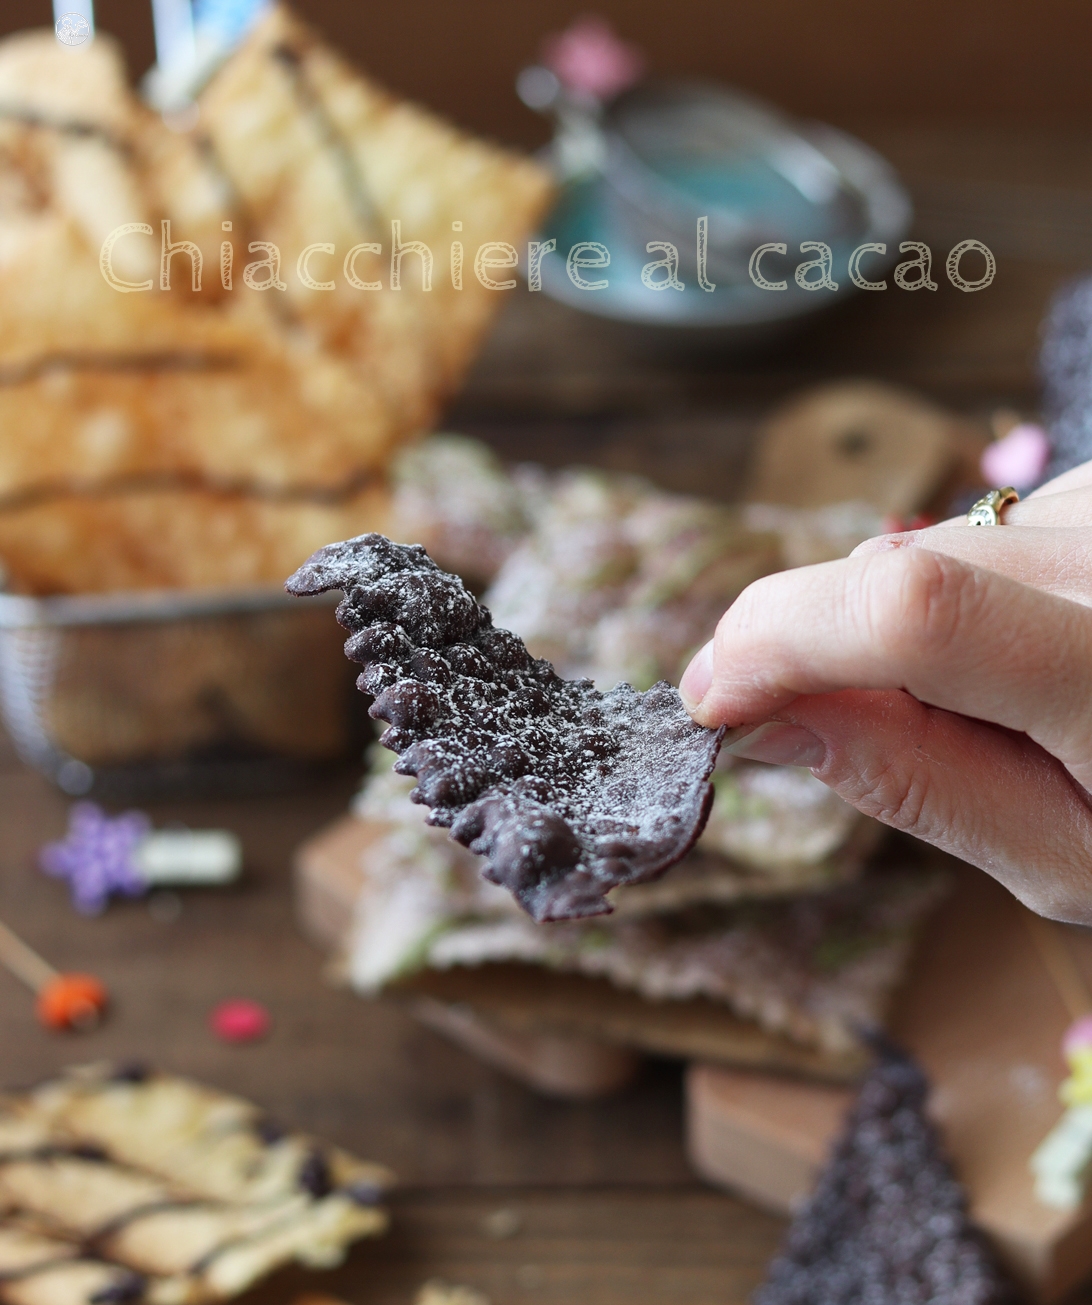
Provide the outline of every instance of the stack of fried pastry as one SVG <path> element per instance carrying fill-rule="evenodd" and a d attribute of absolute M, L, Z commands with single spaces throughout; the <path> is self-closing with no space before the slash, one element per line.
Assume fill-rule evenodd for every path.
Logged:
<path fill-rule="evenodd" d="M 912 865 L 869 865 L 882 831 L 803 769 L 720 760 L 711 817 L 694 851 L 657 881 L 612 890 L 612 915 L 538 925 L 516 906 L 509 892 L 481 878 L 481 861 L 424 820 L 424 810 L 410 800 L 411 780 L 394 773 L 386 754 L 377 750 L 375 766 L 353 808 L 360 827 L 354 922 L 347 949 L 347 974 L 361 991 L 376 992 L 418 970 L 519 963 L 601 978 L 650 1000 L 718 1002 L 765 1031 L 839 1062 L 859 1046 L 860 1030 L 878 1027 L 906 966 L 916 928 L 943 890 L 939 878 Z M 688 657 L 711 633 L 720 614 L 749 582 L 784 566 L 804 523 L 814 551 L 825 521 L 830 551 L 849 547 L 879 528 L 878 514 L 863 505 L 825 516 L 734 508 L 662 491 L 637 478 L 584 470 L 551 473 L 531 466 L 507 472 L 470 441 L 436 438 L 405 454 L 397 465 L 394 525 L 404 538 L 423 538 L 442 567 L 473 556 L 495 624 L 519 633 L 533 654 L 549 658 L 566 677 L 588 675 L 604 690 L 623 679 L 644 690 L 660 678 L 676 680 Z M 493 576 L 481 576 L 487 557 L 497 561 Z M 779 529 L 754 529 L 756 518 L 779 524 Z M 443 493 L 434 474 L 443 466 Z"/>
<path fill-rule="evenodd" d="M 122 1305 L 199 1305 L 238 1294 L 275 1269 L 294 1260 L 314 1268 L 338 1264 L 353 1240 L 385 1231 L 388 1218 L 379 1203 L 394 1177 L 387 1170 L 278 1126 L 251 1103 L 182 1079 L 133 1067 L 98 1065 L 76 1069 L 25 1094 L 0 1099 L 0 1298 L 8 1305 Z"/>
<path fill-rule="evenodd" d="M 79 51 L 66 50 L 49 32 L 25 32 L 0 43 L 0 555 L 9 588 L 26 594 L 277 583 L 322 542 L 386 525 L 385 471 L 394 448 L 427 428 L 462 375 L 504 294 L 484 287 L 471 272 L 456 289 L 447 267 L 450 243 L 521 242 L 549 199 L 549 179 L 535 164 L 460 133 L 421 109 L 395 100 L 350 68 L 283 7 L 273 6 L 202 90 L 193 122 L 174 130 L 131 94 L 117 47 L 105 36 Z M 421 255 L 405 254 L 399 290 L 390 285 L 392 232 L 404 242 L 421 241 L 435 253 L 431 290 L 423 290 Z M 191 242 L 169 258 L 169 289 L 162 282 L 161 245 Z M 276 245 L 281 262 L 245 277 L 246 264 L 271 260 Z M 308 245 L 323 245 L 300 270 L 296 261 Z"/>

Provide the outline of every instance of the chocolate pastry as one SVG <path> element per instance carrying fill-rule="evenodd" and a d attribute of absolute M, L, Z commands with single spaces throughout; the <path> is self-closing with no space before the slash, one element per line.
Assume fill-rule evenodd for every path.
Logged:
<path fill-rule="evenodd" d="M 1043 324 L 1040 369 L 1043 382 L 1043 408 L 1051 438 L 1052 458 L 1043 478 L 1048 479 L 1066 472 L 1092 458 L 1092 278 L 1086 277 L 1063 287 L 1051 304 Z"/>
<path fill-rule="evenodd" d="M 1020 1298 L 967 1216 L 964 1193 L 942 1152 L 936 1131 L 924 1113 L 928 1084 L 923 1072 L 908 1058 L 886 1047 L 879 1063 L 865 1080 L 846 1127 L 811 1197 L 792 1223 L 766 1283 L 755 1295 L 753 1305 L 865 1305 L 872 1302 L 906 1305 L 1013 1305 Z"/>
<path fill-rule="evenodd" d="M 600 694 L 589 680 L 563 681 L 548 662 L 533 658 L 516 635 L 493 626 L 491 617 L 456 576 L 441 571 L 420 546 L 396 544 L 381 535 L 368 534 L 318 550 L 285 584 L 290 593 L 303 596 L 341 588 L 337 619 L 350 632 L 345 655 L 365 666 L 357 687 L 375 698 L 369 714 L 390 723 L 380 742 L 401 755 L 395 770 L 418 778 L 413 799 L 430 807 L 429 823 L 450 827 L 452 836 L 488 861 L 484 877 L 507 887 L 534 919 L 544 921 L 609 913 L 608 890 L 654 878 L 685 855 L 705 826 L 713 794 L 709 780 L 724 731 L 705 730 L 689 719 L 676 689 L 663 681 L 641 694 L 626 683 Z"/>

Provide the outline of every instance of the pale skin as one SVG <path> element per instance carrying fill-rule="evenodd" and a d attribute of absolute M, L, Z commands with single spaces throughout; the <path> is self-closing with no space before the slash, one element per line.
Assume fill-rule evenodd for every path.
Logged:
<path fill-rule="evenodd" d="M 728 725 L 727 748 L 738 757 L 805 766 L 859 810 L 987 870 L 1035 912 L 1057 919 L 1092 924 L 1092 462 L 1050 482 L 1004 512 L 1000 527 L 968 527 L 961 517 L 931 528 L 869 540 L 843 560 L 776 574 L 750 585 L 722 617 L 713 640 L 694 657 L 680 685 L 688 710 L 704 726 Z"/>

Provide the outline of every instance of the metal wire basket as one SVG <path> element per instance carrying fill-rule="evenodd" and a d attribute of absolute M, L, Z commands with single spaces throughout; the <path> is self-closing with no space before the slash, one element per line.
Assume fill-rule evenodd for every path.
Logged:
<path fill-rule="evenodd" d="M 366 738 L 365 719 L 327 597 L 301 601 L 273 589 L 198 593 L 162 592 L 34 598 L 0 593 L 0 712 L 18 755 L 68 793 L 159 793 L 267 790 L 291 786 L 318 769 L 348 757 Z"/>

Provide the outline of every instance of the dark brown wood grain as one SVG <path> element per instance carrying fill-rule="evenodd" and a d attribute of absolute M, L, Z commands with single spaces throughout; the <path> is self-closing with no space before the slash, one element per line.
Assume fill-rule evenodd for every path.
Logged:
<path fill-rule="evenodd" d="M 689 1179 L 682 1153 L 677 1070 L 653 1069 L 637 1087 L 612 1104 L 572 1108 L 540 1102 L 386 1004 L 367 1002 L 323 982 L 324 955 L 301 938 L 293 918 L 289 859 L 299 841 L 345 808 L 356 777 L 349 774 L 325 791 L 246 801 L 161 804 L 150 808 L 158 823 L 179 819 L 195 827 L 229 826 L 242 837 L 246 871 L 237 888 L 183 893 L 181 915 L 174 923 L 158 923 L 144 902 L 118 902 L 98 919 L 80 919 L 68 904 L 65 888 L 34 869 L 33 856 L 41 842 L 62 832 L 67 802 L 37 777 L 13 768 L 0 774 L 0 828 L 3 832 L 0 916 L 57 967 L 99 974 L 116 998 L 110 1020 L 93 1035 L 47 1035 L 34 1021 L 29 994 L 0 970 L 0 1053 L 5 1084 L 29 1083 L 81 1058 L 139 1059 L 221 1085 L 262 1102 L 273 1115 L 389 1164 L 410 1184 L 680 1182 Z M 208 1012 L 218 1001 L 234 996 L 257 998 L 270 1008 L 275 1028 L 266 1043 L 244 1047 L 223 1045 L 207 1029 Z"/>
<path fill-rule="evenodd" d="M 652 1063 L 635 1086 L 607 1103 L 573 1105 L 539 1099 L 428 1031 L 391 1005 L 364 1001 L 323 982 L 324 955 L 301 939 L 293 919 L 289 862 L 295 844 L 344 808 L 357 776 L 348 772 L 327 789 L 284 798 L 161 804 L 151 809 L 157 821 L 182 820 L 196 827 L 227 825 L 241 834 L 246 854 L 246 876 L 236 889 L 186 892 L 178 920 L 158 924 L 144 902 L 114 904 L 100 919 L 81 919 L 70 908 L 64 888 L 34 869 L 34 851 L 62 831 L 68 801 L 9 757 L 0 770 L 0 916 L 55 964 L 100 975 L 115 998 L 109 1021 L 95 1034 L 49 1035 L 34 1022 L 30 995 L 0 970 L 0 1073 L 6 1086 L 28 1085 L 71 1063 L 105 1057 L 149 1062 L 245 1094 L 291 1125 L 315 1131 L 394 1168 L 408 1189 L 395 1200 L 395 1232 L 388 1241 L 361 1247 L 343 1269 L 329 1275 L 283 1274 L 252 1295 L 259 1301 L 285 1305 L 303 1290 L 328 1292 L 359 1305 L 407 1303 L 424 1280 L 436 1276 L 485 1288 L 495 1305 L 524 1300 L 743 1302 L 758 1279 L 781 1224 L 721 1195 L 698 1189 L 683 1155 L 679 1067 Z M 213 1004 L 235 994 L 259 999 L 273 1013 L 273 1033 L 263 1044 L 232 1048 L 216 1041 L 206 1025 Z M 500 1242 L 482 1231 L 483 1216 L 500 1207 L 519 1210 L 527 1231 Z"/>
<path fill-rule="evenodd" d="M 589 1187 L 416 1190 L 394 1197 L 394 1226 L 388 1238 L 360 1245 L 343 1268 L 321 1275 L 290 1271 L 244 1298 L 242 1305 L 268 1305 L 317 1291 L 355 1305 L 409 1305 L 417 1289 L 430 1278 L 473 1287 L 495 1305 L 746 1305 L 779 1238 L 782 1222 L 721 1194 L 689 1186 L 651 1190 Z M 518 1229 L 503 1240 L 489 1234 L 490 1217 L 502 1212 Z"/>
<path fill-rule="evenodd" d="M 1092 12 L 1075 0 L 1052 0 L 1031 6 L 1022 0 L 894 0 L 878 6 L 850 0 L 821 5 L 795 0 L 773 5 L 751 0 L 729 6 L 706 0 L 678 0 L 669 7 L 652 0 L 598 0 L 591 8 L 609 18 L 625 38 L 643 47 L 655 74 L 717 78 L 771 99 L 802 115 L 827 117 L 841 124 L 867 116 L 988 122 L 1001 118 L 1012 124 L 1086 125 L 1092 116 L 1092 95 L 1084 56 L 1092 37 Z M 518 69 L 538 57 L 543 36 L 564 27 L 587 7 L 568 0 L 542 0 L 531 6 L 495 0 L 402 0 L 398 5 L 362 5 L 353 0 L 296 0 L 294 7 L 359 64 L 395 90 L 438 109 L 467 126 L 506 141 L 530 145 L 544 138 L 543 123 L 517 101 L 512 85 Z M 99 26 L 122 39 L 133 73 L 142 73 L 155 57 L 149 0 L 95 0 Z M 49 0 L 10 0 L 0 8 L 0 32 L 51 22 Z"/>

